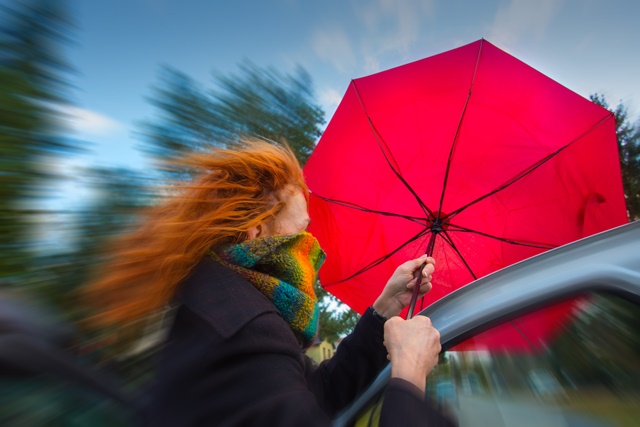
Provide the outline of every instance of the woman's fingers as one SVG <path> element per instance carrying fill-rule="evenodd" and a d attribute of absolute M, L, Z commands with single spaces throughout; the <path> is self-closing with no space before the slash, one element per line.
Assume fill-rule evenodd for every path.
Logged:
<path fill-rule="evenodd" d="M 425 295 L 431 290 L 433 286 L 431 282 L 430 282 L 420 287 L 420 296 L 424 296 Z"/>
<path fill-rule="evenodd" d="M 431 265 L 435 264 L 435 260 L 431 257 L 425 254 L 418 258 L 413 259 L 406 262 L 401 266 L 405 271 L 413 273 L 419 269 L 422 264 L 427 263 L 427 265 Z"/>
<path fill-rule="evenodd" d="M 426 263 L 422 271 L 422 277 L 420 283 L 421 288 L 421 292 L 427 292 L 422 289 L 424 286 L 429 284 L 432 279 L 432 275 L 435 270 L 434 259 L 425 255 L 422 257 L 415 260 L 410 261 L 410 263 L 414 261 L 423 260 L 418 267 L 419 268 L 425 261 Z M 414 273 L 412 273 L 412 277 L 407 286 L 408 289 L 412 289 L 415 285 L 417 281 L 413 277 L 417 273 L 414 269 Z"/>

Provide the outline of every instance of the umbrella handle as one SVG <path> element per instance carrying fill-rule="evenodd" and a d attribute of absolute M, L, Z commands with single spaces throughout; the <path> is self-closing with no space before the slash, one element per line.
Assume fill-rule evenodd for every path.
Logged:
<path fill-rule="evenodd" d="M 424 262 L 417 271 L 414 275 L 416 282 L 415 287 L 414 285 L 412 296 L 406 318 L 407 321 L 413 317 L 416 303 L 418 298 L 422 274 L 424 269 L 427 264 L 428 263 Z M 427 246 L 426 254 L 431 257 L 432 256 L 435 244 L 435 240 L 437 233 L 432 231 L 431 235 L 430 240 Z"/>

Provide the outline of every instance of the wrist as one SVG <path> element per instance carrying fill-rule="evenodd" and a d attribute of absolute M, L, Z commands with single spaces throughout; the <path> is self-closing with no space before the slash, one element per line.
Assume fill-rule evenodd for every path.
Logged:
<path fill-rule="evenodd" d="M 400 364 L 394 364 L 392 360 L 391 369 L 391 378 L 398 378 L 409 382 L 414 385 L 423 392 L 426 390 L 426 379 L 427 375 L 425 373 L 424 375 L 414 368 L 409 366 L 403 366 Z"/>
<path fill-rule="evenodd" d="M 371 309 L 372 314 L 374 318 L 383 323 L 387 321 L 388 319 L 387 317 L 380 313 L 372 306 Z"/>
<path fill-rule="evenodd" d="M 383 295 L 379 295 L 381 296 L 376 300 L 372 306 L 374 310 L 382 316 L 388 319 L 395 316 L 398 316 L 403 308 L 396 298 L 389 298 Z"/>

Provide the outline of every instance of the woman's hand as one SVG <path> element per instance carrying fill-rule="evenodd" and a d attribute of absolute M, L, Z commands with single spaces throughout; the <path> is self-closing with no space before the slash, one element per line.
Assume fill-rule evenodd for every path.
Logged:
<path fill-rule="evenodd" d="M 423 391 L 425 390 L 427 376 L 438 363 L 438 356 L 441 350 L 439 332 L 433 327 L 429 318 L 419 315 L 409 320 L 405 320 L 399 317 L 394 317 L 385 322 L 384 333 L 384 344 L 388 353 L 388 358 L 391 362 L 391 377 L 403 379 L 412 383 Z"/>
<path fill-rule="evenodd" d="M 379 313 L 387 318 L 397 316 L 410 302 L 414 288 L 417 282 L 415 276 L 421 265 L 427 263 L 422 273 L 419 295 L 421 297 L 432 289 L 431 279 L 435 268 L 435 260 L 425 254 L 419 258 L 408 261 L 398 267 L 388 281 L 381 294 L 373 305 L 373 308 Z"/>

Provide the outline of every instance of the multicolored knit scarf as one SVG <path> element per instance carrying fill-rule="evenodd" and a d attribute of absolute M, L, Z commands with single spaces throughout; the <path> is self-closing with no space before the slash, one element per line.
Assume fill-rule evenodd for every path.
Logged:
<path fill-rule="evenodd" d="M 304 348 L 311 344 L 316 335 L 318 320 L 317 299 L 313 287 L 318 271 L 326 256 L 315 237 L 306 232 L 285 236 L 271 236 L 252 239 L 239 244 L 224 247 L 211 254 L 215 260 L 237 272 L 256 287 L 259 291 L 272 301 Z"/>

